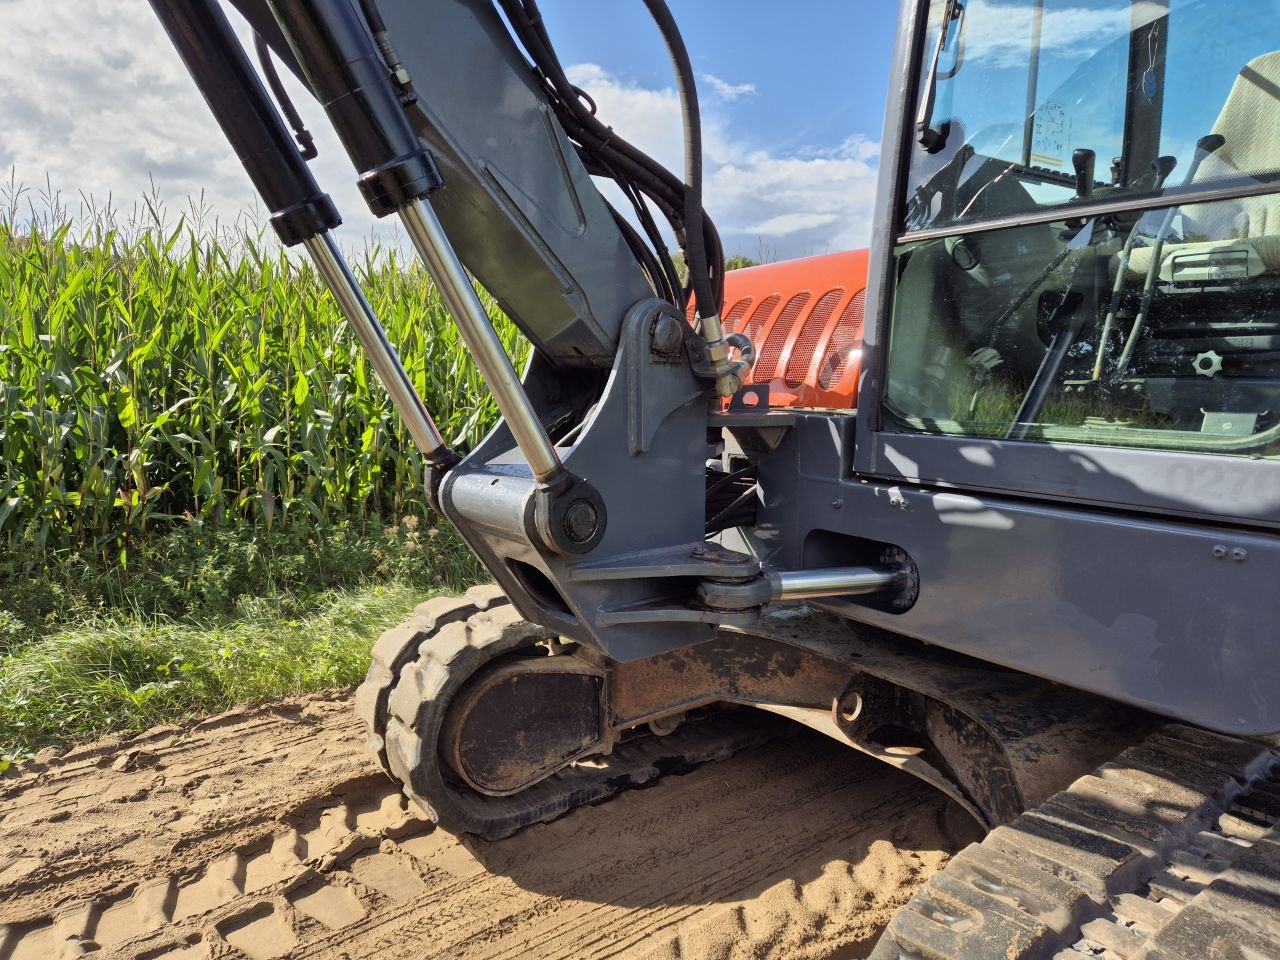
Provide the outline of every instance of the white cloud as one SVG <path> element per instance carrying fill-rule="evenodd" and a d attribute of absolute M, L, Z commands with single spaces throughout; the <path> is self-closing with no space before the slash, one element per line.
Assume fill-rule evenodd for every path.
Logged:
<path fill-rule="evenodd" d="M 853 135 L 833 148 L 785 151 L 756 146 L 738 137 L 713 102 L 703 104 L 705 204 L 721 233 L 728 253 L 754 254 L 761 249 L 784 258 L 858 247 L 869 241 L 880 144 L 866 137 Z M 600 118 L 614 126 L 620 134 L 676 172 L 683 169 L 682 131 L 678 98 L 673 88 L 650 89 L 625 81 L 596 64 L 578 64 L 567 69 L 571 81 L 587 90 L 598 104 Z"/>
<path fill-rule="evenodd" d="M 48 183 L 74 211 L 83 195 L 101 209 L 109 202 L 125 215 L 153 187 L 174 213 L 185 211 L 188 198 L 202 198 L 207 210 L 224 222 L 233 221 L 241 212 L 260 209 L 250 183 L 145 0 L 120 0 L 106 5 L 93 0 L 0 0 L 0 35 L 4 35 L 6 54 L 0 61 L 0 170 L 30 188 L 29 200 Z M 353 170 L 317 106 L 304 95 L 288 71 L 281 71 L 317 140 L 321 156 L 312 166 L 322 186 L 333 195 L 347 221 L 339 234 L 358 245 L 375 223 L 355 189 Z"/>
<path fill-rule="evenodd" d="M 1158 0 L 1142 0 L 1132 7 L 1101 9 L 1085 7 L 1060 7 L 1044 11 L 1040 45 L 1042 54 L 1062 56 L 1083 60 L 1116 39 L 1127 36 L 1138 27 L 1168 14 L 1167 6 Z M 966 11 L 967 24 L 964 28 L 965 58 L 994 67 L 1021 67 L 1025 70 L 1032 32 L 1033 6 L 1025 1 L 1011 3 L 998 0 L 972 0 Z"/>
<path fill-rule="evenodd" d="M 245 174 L 229 148 L 145 0 L 123 0 L 105 5 L 93 0 L 0 0 L 0 34 L 5 37 L 6 56 L 0 59 L 0 181 L 10 170 L 36 194 L 47 182 L 74 207 L 82 194 L 101 207 L 109 200 L 126 212 L 154 187 L 173 212 L 184 210 L 188 196 L 199 198 L 213 215 L 228 223 L 246 209 L 261 211 Z M 704 147 L 707 207 L 721 229 L 727 252 L 753 255 L 762 247 L 784 258 L 866 244 L 868 240 L 878 144 L 857 136 L 828 149 L 784 150 L 732 129 L 719 96 L 708 96 L 704 103 Z M 648 89 L 623 79 L 594 64 L 578 64 L 567 72 L 598 101 L 601 118 L 674 171 L 683 171 L 682 128 L 677 95 L 672 88 Z M 324 189 L 331 193 L 347 221 L 338 233 L 346 245 L 359 246 L 376 224 L 355 189 L 351 166 L 317 105 L 282 71 L 320 147 L 320 158 L 311 165 Z M 394 235 L 394 227 L 386 222 L 377 229 L 382 236 Z M 740 96 L 750 84 L 727 85 Z"/>
<path fill-rule="evenodd" d="M 709 73 L 704 73 L 701 78 L 709 85 L 716 96 L 725 101 L 734 101 L 756 92 L 756 86 L 752 83 L 733 84 Z"/>

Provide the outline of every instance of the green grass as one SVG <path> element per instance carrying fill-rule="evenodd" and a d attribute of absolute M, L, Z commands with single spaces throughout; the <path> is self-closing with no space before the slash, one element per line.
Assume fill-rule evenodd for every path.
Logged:
<path fill-rule="evenodd" d="M 488 576 L 449 527 L 424 527 L 412 516 L 386 526 L 339 523 L 320 531 L 300 525 L 267 533 L 246 527 L 214 532 L 189 527 L 149 541 L 129 567 L 74 555 L 46 557 L 43 563 L 7 557 L 0 574 L 0 767 L 41 748 L 213 713 L 240 704 L 358 683 L 367 668 L 370 646 L 381 631 L 399 622 L 418 602 L 440 592 L 458 592 Z"/>
<path fill-rule="evenodd" d="M 103 616 L 83 620 L 50 634 L 5 659 L 0 674 L 0 765 L 47 745 L 93 738 L 108 732 L 136 732 L 156 724 L 223 710 L 236 704 L 277 699 L 290 694 L 359 683 L 368 665 L 370 646 L 382 627 L 395 624 L 425 595 L 408 584 L 394 583 L 330 591 L 311 614 L 284 619 L 270 606 L 214 626 Z"/>

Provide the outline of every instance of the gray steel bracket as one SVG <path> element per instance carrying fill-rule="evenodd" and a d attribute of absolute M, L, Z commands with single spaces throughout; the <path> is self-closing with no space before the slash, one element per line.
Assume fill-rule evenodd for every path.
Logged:
<path fill-rule="evenodd" d="M 558 448 L 566 470 L 590 483 L 608 506 L 608 521 L 598 546 L 583 556 L 557 555 L 545 549 L 530 527 L 537 486 L 505 426 L 500 426 L 446 478 L 441 488 L 442 508 L 525 616 L 623 662 L 710 639 L 717 624 L 750 622 L 756 611 L 713 612 L 696 600 L 696 586 L 702 577 L 752 578 L 760 571 L 754 558 L 705 543 L 705 464 L 708 457 L 708 391 L 681 354 L 673 356 L 661 319 L 672 317 L 671 306 L 651 299 L 630 308 L 622 325 L 619 352 L 602 391 L 577 439 Z M 526 374 L 525 385 L 535 406 L 546 417 L 561 382 L 554 373 L 536 362 Z"/>

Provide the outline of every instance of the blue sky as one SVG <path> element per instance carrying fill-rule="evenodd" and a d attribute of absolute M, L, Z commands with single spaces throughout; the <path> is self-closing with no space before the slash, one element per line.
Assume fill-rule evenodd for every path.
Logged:
<path fill-rule="evenodd" d="M 670 0 L 698 70 L 706 122 L 707 204 L 725 237 L 727 252 L 789 257 L 860 246 L 868 239 L 888 69 L 897 8 L 893 0 L 794 0 L 784 5 L 757 0 Z M 197 195 L 211 215 L 229 220 L 254 202 L 245 178 L 143 0 L 0 0 L 0 36 L 6 36 L 6 57 L 0 59 L 0 170 L 37 191 L 49 183 L 74 209 L 82 195 L 124 211 L 153 187 L 175 212 Z M 605 120 L 678 171 L 681 167 L 679 112 L 667 53 L 640 0 L 542 0 L 551 34 L 573 78 L 595 94 Z M 349 246 L 359 245 L 375 226 L 353 189 L 350 169 L 313 103 L 300 103 L 322 146 L 316 174 L 338 202 L 346 220 L 339 237 Z"/>
<path fill-rule="evenodd" d="M 740 136 L 755 135 L 759 145 L 792 150 L 837 145 L 853 133 L 879 138 L 898 7 L 888 0 L 792 0 L 784 5 L 771 0 L 745 0 L 729 4 L 699 0 L 670 0 L 696 68 L 731 84 L 751 84 L 755 91 L 721 106 Z M 620 73 L 639 86 L 652 89 L 671 85 L 672 75 L 666 51 L 640 0 L 545 0 L 541 5 L 564 62 L 593 62 Z M 701 95 L 713 99 L 716 91 L 704 81 Z"/>

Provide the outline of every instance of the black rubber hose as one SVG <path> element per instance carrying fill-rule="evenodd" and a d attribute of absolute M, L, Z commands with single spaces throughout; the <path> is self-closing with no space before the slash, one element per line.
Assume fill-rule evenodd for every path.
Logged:
<path fill-rule="evenodd" d="M 537 67 L 556 90 L 558 107 L 574 120 L 577 127 L 589 140 L 585 145 L 597 152 L 617 152 L 646 175 L 646 179 L 667 189 L 675 196 L 683 193 L 684 183 L 655 160 L 624 139 L 598 119 L 592 110 L 573 93 L 576 88 L 567 78 L 546 32 L 536 0 L 499 0 L 503 8 Z"/>
<path fill-rule="evenodd" d="M 690 235 L 685 223 L 687 186 L 685 182 L 599 120 L 594 102 L 569 81 L 548 34 L 536 0 L 495 0 L 532 62 L 535 71 L 543 85 L 548 100 L 590 174 L 612 178 L 631 203 L 661 265 L 666 282 L 655 285 L 659 294 L 684 310 L 691 290 L 679 281 L 670 256 L 642 197 L 650 201 L 678 234 L 687 253 Z M 709 217 L 702 215 L 703 228 L 693 238 L 704 237 L 708 274 L 711 278 L 712 303 L 723 303 L 723 281 L 719 238 Z"/>
<path fill-rule="evenodd" d="M 684 217 L 689 275 L 699 314 L 704 316 L 719 315 L 721 306 L 716 297 L 708 263 L 707 239 L 704 233 L 702 197 L 702 145 L 700 113 L 693 68 L 681 34 L 665 0 L 643 0 L 663 36 L 675 69 L 684 127 L 685 151 L 685 188 Z"/>
<path fill-rule="evenodd" d="M 380 55 L 389 72 L 396 76 L 403 72 L 403 66 L 375 0 L 360 0 L 361 10 L 367 22 Z M 411 82 L 404 84 L 403 94 L 417 101 Z"/>
<path fill-rule="evenodd" d="M 255 31 L 254 38 L 255 47 L 265 79 L 276 101 L 293 131 L 304 161 L 315 159 L 318 155 L 313 136 L 307 128 L 287 92 L 276 69 L 271 50 L 264 37 Z"/>

